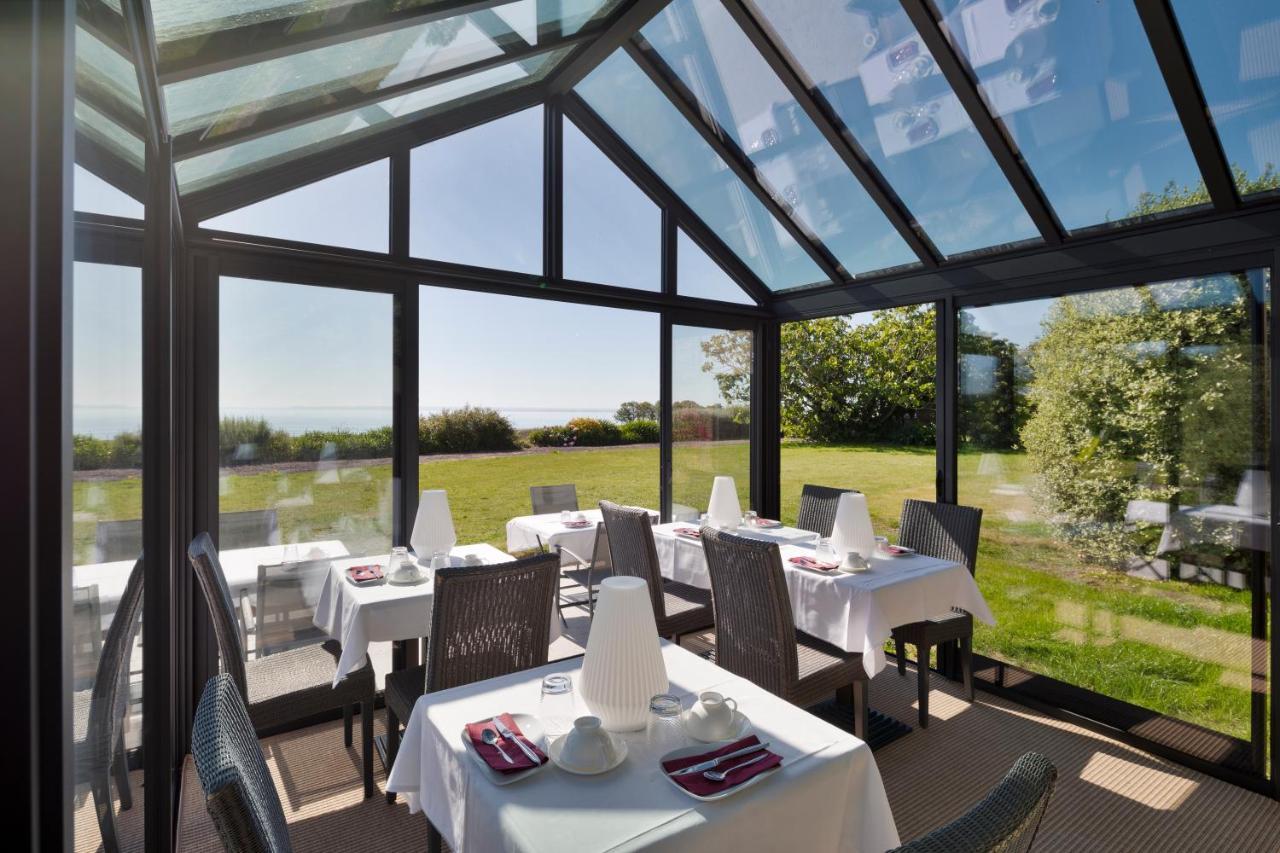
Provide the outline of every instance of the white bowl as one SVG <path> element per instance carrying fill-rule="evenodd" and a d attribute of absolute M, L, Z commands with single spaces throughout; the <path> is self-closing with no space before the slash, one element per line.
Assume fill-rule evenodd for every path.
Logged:
<path fill-rule="evenodd" d="M 558 767 L 570 773 L 578 775 L 597 775 L 614 769 L 626 759 L 628 750 L 626 742 L 612 733 L 605 732 L 610 742 L 610 760 L 604 765 L 592 768 L 586 768 L 568 764 L 563 761 L 563 748 L 568 734 L 558 737 L 549 744 L 546 751 L 551 761 Z"/>

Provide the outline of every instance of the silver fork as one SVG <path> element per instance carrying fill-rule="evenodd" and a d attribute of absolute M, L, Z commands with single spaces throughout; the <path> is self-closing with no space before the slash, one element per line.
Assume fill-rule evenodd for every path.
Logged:
<path fill-rule="evenodd" d="M 712 770 L 704 771 L 703 776 L 707 779 L 714 782 L 722 782 L 726 779 L 728 775 L 734 772 L 738 769 L 757 762 L 769 757 L 769 753 L 766 752 L 751 758 L 725 770 Z"/>

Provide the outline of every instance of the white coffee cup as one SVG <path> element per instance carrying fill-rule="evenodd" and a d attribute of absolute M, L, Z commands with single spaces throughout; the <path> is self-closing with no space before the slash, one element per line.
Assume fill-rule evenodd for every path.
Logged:
<path fill-rule="evenodd" d="M 700 693 L 699 700 L 689 711 L 689 721 L 696 737 L 709 740 L 715 740 L 727 737 L 732 730 L 737 710 L 737 701 L 712 690 Z"/>
<path fill-rule="evenodd" d="M 854 571 L 852 572 L 864 571 L 870 568 L 870 563 L 860 552 L 854 551 L 847 551 L 840 567 L 846 571 Z"/>
<path fill-rule="evenodd" d="M 613 745 L 608 735 L 601 726 L 601 720 L 594 716 L 582 716 L 574 720 L 573 728 L 567 733 L 558 759 L 564 764 L 576 770 L 588 772 L 606 769 L 614 758 Z"/>

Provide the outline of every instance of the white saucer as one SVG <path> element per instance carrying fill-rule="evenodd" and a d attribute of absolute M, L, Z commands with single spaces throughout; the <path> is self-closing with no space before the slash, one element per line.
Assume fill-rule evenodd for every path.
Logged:
<path fill-rule="evenodd" d="M 493 770 L 477 752 L 464 726 L 461 736 L 466 751 L 479 766 L 481 771 L 493 785 L 504 786 L 538 773 L 550 763 L 545 761 L 540 765 L 517 772 L 504 774 Z M 545 735 L 543 729 L 537 718 L 531 715 L 522 713 L 513 713 L 512 718 L 518 727 L 523 738 L 536 745 L 540 743 Z M 519 751 L 519 747 L 507 740 L 502 740 L 503 749 Z"/>
<path fill-rule="evenodd" d="M 749 718 L 735 709 L 733 722 L 729 730 L 719 737 L 709 737 L 706 732 L 699 731 L 698 725 L 687 710 L 682 713 L 682 722 L 687 733 L 696 740 L 706 743 L 712 743 L 738 740 L 750 733 L 752 728 Z"/>
<path fill-rule="evenodd" d="M 579 775 L 596 775 L 605 773 L 616 768 L 626 759 L 628 750 L 626 742 L 612 733 L 605 731 L 604 734 L 610 739 L 614 760 L 603 768 L 589 770 L 579 769 L 564 763 L 560 759 L 567 733 L 553 740 L 548 746 L 546 751 L 552 763 L 567 772 Z"/>

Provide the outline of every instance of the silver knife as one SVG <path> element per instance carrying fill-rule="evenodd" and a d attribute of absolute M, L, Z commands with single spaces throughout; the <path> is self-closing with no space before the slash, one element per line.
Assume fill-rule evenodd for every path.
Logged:
<path fill-rule="evenodd" d="M 521 738 L 516 735 L 497 718 L 495 716 L 492 720 L 494 726 L 501 735 L 515 743 L 522 751 L 536 766 L 542 763 L 535 752 L 523 742 Z"/>
<path fill-rule="evenodd" d="M 702 772 L 718 766 L 721 762 L 733 759 L 766 749 L 771 746 L 771 742 L 765 742 L 738 750 L 722 756 L 695 764 L 670 773 L 669 776 L 679 776 Z"/>

